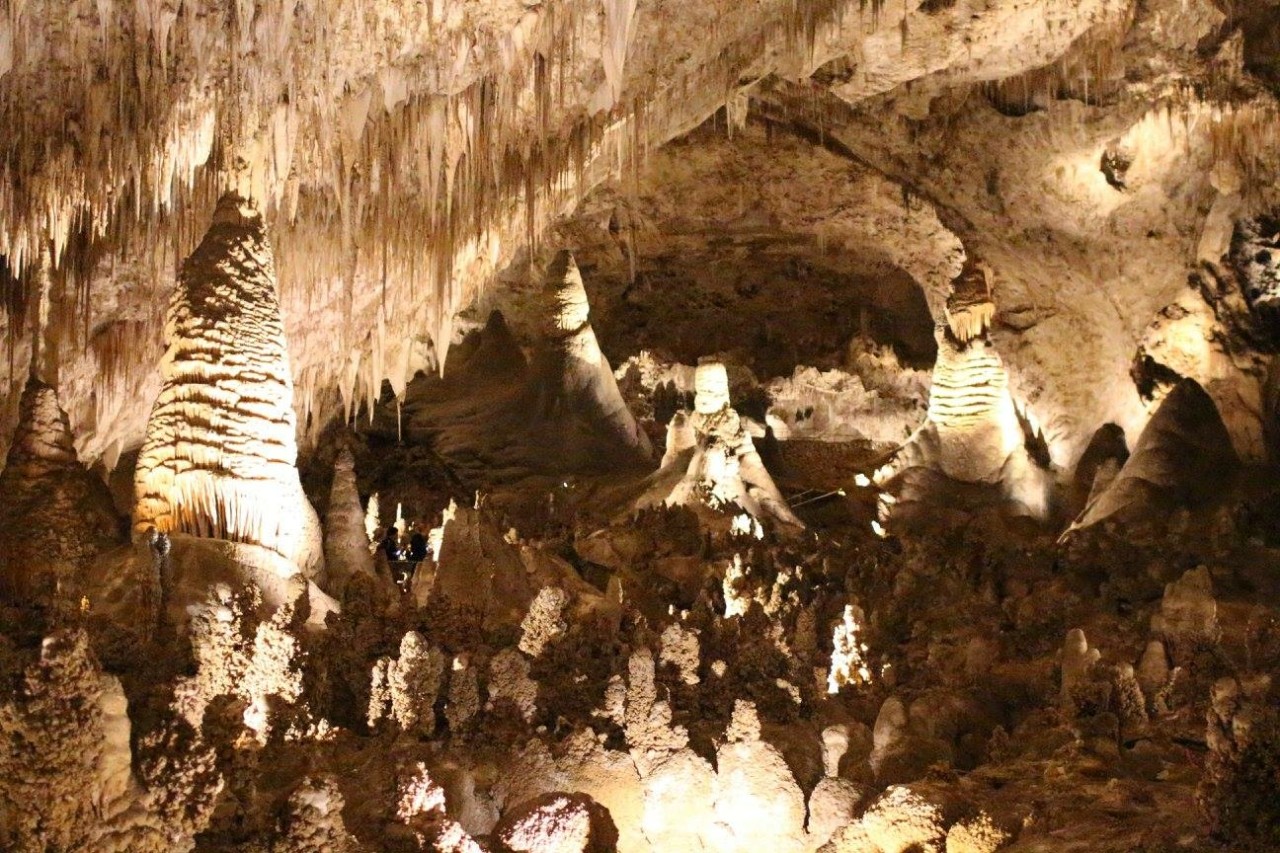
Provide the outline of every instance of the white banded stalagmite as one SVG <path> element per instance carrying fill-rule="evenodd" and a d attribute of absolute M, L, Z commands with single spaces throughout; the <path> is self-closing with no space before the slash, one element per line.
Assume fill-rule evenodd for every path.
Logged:
<path fill-rule="evenodd" d="M 167 350 L 161 361 L 163 386 L 151 413 L 135 473 L 134 535 L 154 529 L 263 546 L 283 556 L 310 577 L 319 573 L 323 560 L 318 518 L 302 491 L 296 466 L 297 450 L 292 378 L 277 294 L 273 256 L 260 213 L 246 200 L 229 194 L 220 199 L 208 233 L 182 267 L 169 309 L 166 327 Z"/>
<path fill-rule="evenodd" d="M 957 481 L 969 483 L 1003 484 L 1012 498 L 1039 508 L 1039 501 L 1027 493 L 1027 483 L 1037 479 L 1028 475 L 1024 461 L 1025 439 L 1011 392 L 1007 370 L 988 333 L 995 311 L 987 268 L 970 257 L 954 282 L 946 304 L 945 321 L 934 330 L 938 346 L 926 421 L 891 462 L 876 473 L 876 483 L 885 484 L 909 468 L 929 468 Z M 1016 455 L 1018 464 L 1008 465 Z"/>

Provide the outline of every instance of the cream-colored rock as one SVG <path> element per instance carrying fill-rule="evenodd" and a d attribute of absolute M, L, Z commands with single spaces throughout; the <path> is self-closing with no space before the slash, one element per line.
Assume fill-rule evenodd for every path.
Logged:
<path fill-rule="evenodd" d="M 1101 656 L 1100 650 L 1090 646 L 1083 630 L 1076 627 L 1068 632 L 1062 648 L 1060 661 L 1061 673 L 1061 681 L 1059 698 L 1064 708 L 1074 709 L 1077 699 L 1077 694 L 1091 678 L 1094 668 Z"/>
<path fill-rule="evenodd" d="M 590 321 L 588 300 L 580 272 L 570 251 L 559 251 L 547 270 L 547 290 L 551 308 L 546 347 L 536 364 L 542 407 L 550 412 L 566 408 L 598 425 L 626 448 L 646 461 L 652 456 L 652 447 L 647 435 L 639 426 L 622 397 L 612 370 L 600 347 Z"/>
<path fill-rule="evenodd" d="M 660 663 L 674 665 L 680 673 L 681 680 L 688 685 L 695 685 L 699 683 L 700 649 L 697 633 L 682 626 L 676 622 L 672 622 L 663 632 L 660 638 Z"/>
<path fill-rule="evenodd" d="M 1009 834 L 994 823 L 988 815 L 981 813 L 976 816 L 955 824 L 947 831 L 945 853 L 995 853 L 1009 842 L 1010 838 Z"/>
<path fill-rule="evenodd" d="M 804 849 L 806 843 L 804 833 L 806 811 L 804 797 L 780 751 L 759 739 L 759 721 L 752 703 L 738 700 L 725 743 L 716 752 L 717 773 L 714 785 L 714 823 L 710 830 L 709 847 L 724 851 L 753 851 L 764 849 L 787 851 Z"/>
<path fill-rule="evenodd" d="M 309 578 L 319 576 L 324 566 L 319 522 L 302 489 L 297 470 L 296 420 L 293 405 L 293 378 L 277 296 L 274 261 L 261 214 L 246 200 L 227 194 L 219 202 L 210 230 L 194 253 L 184 263 L 169 311 L 166 333 L 168 349 L 159 366 L 165 383 L 154 405 L 136 467 L 133 524 L 136 537 L 152 529 L 257 545 L 276 551 Z"/>
<path fill-rule="evenodd" d="M 885 853 L 907 853 L 912 850 L 921 853 L 943 853 L 947 833 L 940 810 L 936 806 L 907 787 L 893 786 L 886 790 L 868 809 L 860 821 L 871 841 Z"/>
<path fill-rule="evenodd" d="M 569 596 L 565 591 L 557 587 L 548 586 L 541 589 L 530 605 L 528 612 L 521 624 L 522 635 L 519 645 L 519 650 L 535 658 L 541 654 L 546 645 L 565 631 L 568 626 L 562 617 L 565 608 L 569 602 Z"/>
<path fill-rule="evenodd" d="M 811 845 L 821 846 L 830 841 L 838 830 L 853 822 L 854 815 L 867 793 L 862 787 L 846 779 L 827 776 L 818 782 L 809 798 L 807 828 Z"/>
<path fill-rule="evenodd" d="M 18 428 L 0 476 L 0 588 L 12 601 L 42 597 L 62 587 L 67 595 L 90 590 L 85 575 L 94 559 L 119 541 L 120 532 L 110 495 L 103 483 L 80 465 L 66 413 L 62 410 L 56 389 L 31 377 L 20 395 Z"/>
<path fill-rule="evenodd" d="M 1214 597 L 1212 580 L 1207 566 L 1200 566 L 1185 573 L 1178 579 L 1166 585 L 1159 611 L 1151 616 L 1152 632 L 1185 653 L 1198 644 L 1212 644 L 1217 642 L 1221 632 L 1217 616 L 1217 602 Z"/>
<path fill-rule="evenodd" d="M 666 467 L 651 478 L 651 486 L 638 502 L 639 507 L 701 503 L 716 509 L 738 506 L 758 518 L 768 517 L 785 526 L 802 527 L 764 465 L 742 420 L 730 403 L 727 371 L 721 362 L 710 361 L 699 364 L 695 377 L 695 411 L 687 418 L 694 434 L 692 450 L 665 455 Z M 672 447 L 681 448 L 687 440 L 673 427 L 668 428 Z"/>
<path fill-rule="evenodd" d="M 325 586 L 334 596 L 339 596 L 349 578 L 357 573 L 375 577 L 374 560 L 369 545 L 364 512 L 361 508 L 356 483 L 353 455 L 348 448 L 343 448 L 336 457 L 324 526 Z"/>

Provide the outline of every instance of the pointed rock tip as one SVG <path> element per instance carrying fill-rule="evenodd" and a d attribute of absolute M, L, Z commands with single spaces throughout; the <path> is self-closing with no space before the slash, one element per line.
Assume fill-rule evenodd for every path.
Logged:
<path fill-rule="evenodd" d="M 261 221 L 261 214 L 254 203 L 233 191 L 229 191 L 223 194 L 219 199 L 212 218 L 211 225 L 227 224 L 238 225 L 249 225 Z"/>
<path fill-rule="evenodd" d="M 571 251 L 561 249 L 547 268 L 546 283 L 551 296 L 551 316 L 553 332 L 565 333 L 577 331 L 588 323 L 590 308 L 582 278 Z"/>

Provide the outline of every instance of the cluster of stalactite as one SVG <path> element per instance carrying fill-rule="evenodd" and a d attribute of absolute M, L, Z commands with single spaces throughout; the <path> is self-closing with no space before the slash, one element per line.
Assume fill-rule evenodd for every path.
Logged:
<path fill-rule="evenodd" d="M 0 55 L 0 111 L 15 130 L 0 142 L 0 249 L 11 277 L 5 293 L 15 330 L 37 274 L 52 275 L 58 311 L 50 338 L 63 359 L 90 348 L 103 366 L 89 405 L 69 401 L 75 425 L 110 421 L 112 406 L 141 390 L 164 325 L 160 312 L 126 319 L 127 328 L 99 324 L 92 292 L 126 259 L 148 258 L 147 276 L 167 276 L 199 242 L 215 200 L 228 188 L 255 202 L 273 236 L 280 267 L 281 300 L 290 312 L 326 311 L 345 321 L 324 352 L 295 360 L 298 407 L 304 425 L 373 404 L 386 378 L 399 393 L 415 371 L 441 365 L 453 335 L 453 314 L 591 187 L 612 176 L 634 173 L 648 149 L 700 123 L 736 93 L 740 81 L 779 66 L 809 67 L 819 43 L 862 6 L 850 0 L 778 3 L 747 23 L 727 8 L 714 10 L 706 58 L 669 68 L 656 44 L 669 21 L 622 2 L 601 18 L 598 4 L 572 0 L 471 20 L 448 4 L 384 2 L 371 9 L 350 0 L 240 4 L 140 2 L 134 15 L 90 1 L 50 6 L 38 0 L 19 5 L 3 23 Z M 94 457 L 118 453 L 109 440 L 83 439 Z M 55 83 L 59 96 L 27 103 Z M 122 354 L 121 337 L 135 342 Z"/>

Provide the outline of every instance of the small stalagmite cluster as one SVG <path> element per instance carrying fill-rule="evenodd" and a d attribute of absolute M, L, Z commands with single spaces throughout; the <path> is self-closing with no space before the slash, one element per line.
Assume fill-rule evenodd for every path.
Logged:
<path fill-rule="evenodd" d="M 675 414 L 668 427 L 666 451 L 653 488 L 641 501 L 640 506 L 655 504 L 680 505 L 696 502 L 715 508 L 740 507 L 756 518 L 767 517 L 788 526 L 802 527 L 803 523 L 792 512 L 763 463 L 744 422 L 730 402 L 728 376 L 723 363 L 709 361 L 698 365 L 695 374 L 693 412 Z M 673 486 L 667 484 L 678 476 Z"/>

